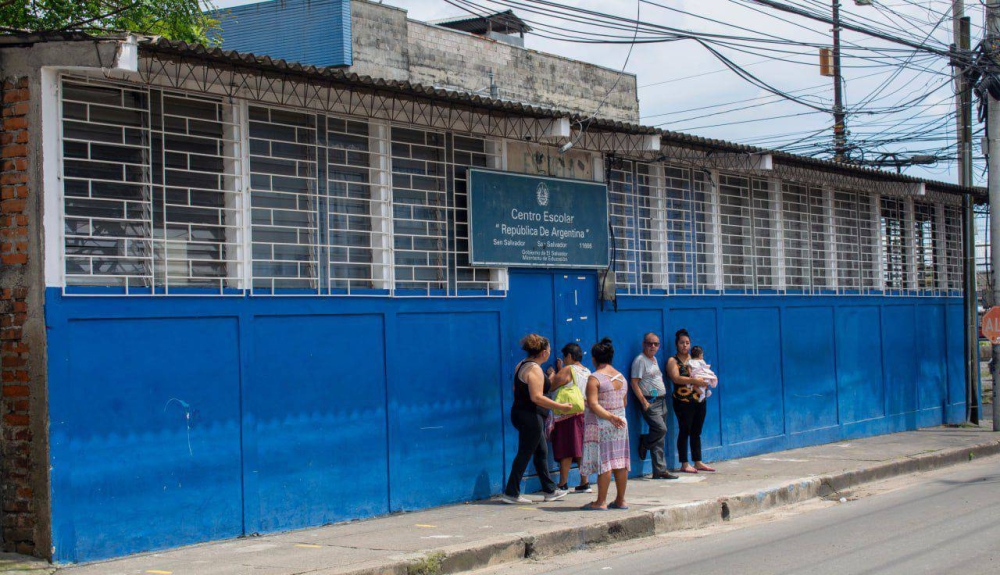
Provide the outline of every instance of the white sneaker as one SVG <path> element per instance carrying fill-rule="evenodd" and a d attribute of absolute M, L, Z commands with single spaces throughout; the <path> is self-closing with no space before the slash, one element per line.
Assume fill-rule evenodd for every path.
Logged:
<path fill-rule="evenodd" d="M 556 501 L 561 499 L 565 497 L 569 493 L 568 490 L 557 489 L 550 493 L 544 493 L 544 501 L 547 502 Z"/>
<path fill-rule="evenodd" d="M 527 504 L 532 504 L 536 502 L 521 495 L 515 498 L 506 494 L 500 496 L 500 500 L 502 503 L 514 505 Z"/>

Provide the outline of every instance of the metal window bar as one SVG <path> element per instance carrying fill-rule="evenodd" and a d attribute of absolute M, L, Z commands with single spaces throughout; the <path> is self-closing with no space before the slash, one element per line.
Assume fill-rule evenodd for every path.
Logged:
<path fill-rule="evenodd" d="M 644 294 L 660 294 L 667 293 L 668 282 L 667 277 L 666 240 L 667 242 L 665 186 L 663 165 L 659 163 L 636 162 L 636 195 L 637 217 L 636 221 L 638 241 L 638 264 L 640 292 Z"/>
<path fill-rule="evenodd" d="M 935 214 L 935 208 L 933 204 L 920 201 L 913 201 L 913 219 L 912 224 L 914 248 L 914 259 L 916 279 L 916 288 L 921 295 L 936 295 L 940 293 L 938 283 L 938 266 L 935 237 L 938 229 Z"/>
<path fill-rule="evenodd" d="M 862 295 L 882 291 L 882 286 L 879 273 L 880 247 L 878 239 L 878 217 L 876 207 L 878 197 L 858 193 L 858 229 L 860 288 Z"/>
<path fill-rule="evenodd" d="M 493 139 L 454 134 L 450 134 L 450 155 L 449 168 L 453 189 L 452 199 L 453 213 L 451 228 L 452 232 L 452 252 L 450 256 L 450 265 L 453 269 L 454 285 L 450 288 L 453 295 L 483 296 L 499 296 L 505 294 L 507 281 L 506 269 L 498 268 L 474 267 L 470 264 L 468 205 L 468 168 L 500 169 L 502 164 L 502 148 L 499 142 Z"/>
<path fill-rule="evenodd" d="M 693 214 L 693 195 L 690 169 L 671 165 L 664 165 L 665 211 L 664 217 L 665 229 L 665 285 L 668 293 L 694 293 L 696 285 L 694 272 L 697 253 L 695 242 Z"/>
<path fill-rule="evenodd" d="M 307 112 L 257 106 L 249 106 L 249 146 L 252 270 L 252 289 L 254 294 L 317 294 L 320 288 L 320 269 L 319 156 L 318 141 L 320 117 Z"/>
<path fill-rule="evenodd" d="M 717 240 L 722 218 L 719 212 L 718 189 L 711 172 L 700 170 L 692 171 L 692 178 L 694 194 L 692 217 L 694 235 L 696 291 L 700 293 L 718 293 L 722 288 L 720 264 L 722 260 L 721 245 Z"/>
<path fill-rule="evenodd" d="M 325 201 L 325 239 L 324 243 L 327 293 L 349 295 L 376 295 L 390 293 L 389 281 L 391 261 L 382 254 L 389 248 L 390 230 L 384 223 L 390 214 L 391 198 L 380 187 L 380 171 L 388 164 L 380 127 L 361 120 L 326 116 L 325 121 L 325 144 L 326 178 Z"/>
<path fill-rule="evenodd" d="M 975 237 L 975 268 L 977 273 L 989 274 L 991 266 L 990 243 L 990 216 L 988 206 L 984 208 L 980 207 L 976 207 L 974 213 Z"/>
<path fill-rule="evenodd" d="M 907 240 L 904 200 L 898 198 L 882 196 L 880 200 L 880 215 L 883 280 L 887 292 L 898 294 L 903 292 L 907 287 L 906 278 L 909 265 L 906 246 Z"/>
<path fill-rule="evenodd" d="M 64 184 L 64 234 L 65 292 L 70 293 L 108 293 L 74 291 L 78 287 L 121 287 L 126 294 L 240 293 L 243 259 L 238 219 L 242 169 L 240 154 L 240 122 L 235 108 L 223 103 L 220 98 L 150 90 L 126 84 L 67 77 L 60 84 L 61 173 Z"/>
<path fill-rule="evenodd" d="M 806 294 L 811 292 L 812 284 L 812 271 L 810 210 L 810 189 L 806 186 L 791 182 L 783 182 L 782 197 L 783 225 L 784 229 L 785 279 L 787 293 Z"/>
<path fill-rule="evenodd" d="M 777 291 L 779 278 L 778 267 L 777 248 L 778 230 L 775 215 L 779 208 L 776 202 L 776 193 L 771 181 L 763 179 L 753 179 L 751 183 L 751 207 L 752 213 L 751 224 L 753 240 L 753 261 L 754 289 L 757 294 L 762 291 L 771 292 Z"/>
<path fill-rule="evenodd" d="M 719 174 L 720 222 L 719 236 L 721 240 L 723 285 L 726 293 L 754 293 L 754 287 L 752 215 L 750 193 L 750 183 L 748 178 Z"/>
<path fill-rule="evenodd" d="M 834 239 L 836 246 L 836 269 L 838 290 L 842 293 L 862 293 L 862 228 L 861 205 L 858 193 L 839 190 L 833 191 Z"/>
<path fill-rule="evenodd" d="M 810 265 L 811 275 L 812 293 L 833 293 L 833 283 L 831 279 L 831 255 L 832 231 L 829 224 L 829 213 L 831 208 L 829 198 L 821 187 L 810 187 L 809 192 L 811 261 Z"/>
<path fill-rule="evenodd" d="M 615 252 L 614 270 L 618 293 L 636 295 L 641 294 L 638 271 L 638 256 L 639 248 L 637 224 L 637 205 L 636 178 L 633 161 L 615 158 L 610 160 L 608 188 L 609 214 L 614 237 Z"/>
<path fill-rule="evenodd" d="M 950 294 L 960 294 L 964 291 L 963 278 L 963 247 L 962 209 L 958 206 L 944 206 L 944 220 L 946 263 L 944 267 L 947 278 L 947 285 Z"/>
<path fill-rule="evenodd" d="M 395 294 L 406 296 L 443 296 L 449 294 L 449 236 L 448 213 L 450 205 L 447 186 L 448 170 L 445 140 L 448 136 L 444 133 L 396 126 L 391 126 L 391 157 L 393 196 L 393 233 Z"/>
<path fill-rule="evenodd" d="M 61 83 L 60 122 L 62 141 L 61 178 L 63 182 L 64 226 L 63 252 L 67 286 L 111 286 L 123 288 L 126 293 L 151 293 L 153 286 L 152 205 L 149 171 L 149 92 L 142 88 L 105 84 L 91 84 L 66 80 Z"/>
<path fill-rule="evenodd" d="M 936 275 L 935 286 L 937 291 L 937 295 L 946 296 L 950 294 L 948 271 L 949 255 L 947 249 L 946 222 L 946 206 L 942 203 L 935 203 L 932 207 L 936 223 L 933 240 L 935 256 L 937 263 L 938 272 Z"/>
<path fill-rule="evenodd" d="M 239 143 L 242 139 L 240 123 L 235 107 L 222 103 L 221 98 L 150 90 L 154 241 L 154 275 L 166 293 L 177 293 L 171 288 L 205 288 L 218 293 L 242 288 L 241 282 L 243 259 L 238 219 L 242 173 Z"/>

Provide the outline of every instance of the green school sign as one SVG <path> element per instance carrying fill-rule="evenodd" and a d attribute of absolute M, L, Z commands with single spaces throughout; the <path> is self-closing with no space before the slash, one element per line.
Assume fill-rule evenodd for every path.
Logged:
<path fill-rule="evenodd" d="M 470 258 L 472 265 L 488 266 L 582 268 L 605 268 L 608 264 L 608 198 L 606 185 L 593 182 L 470 169 L 468 179 L 470 242 Z"/>

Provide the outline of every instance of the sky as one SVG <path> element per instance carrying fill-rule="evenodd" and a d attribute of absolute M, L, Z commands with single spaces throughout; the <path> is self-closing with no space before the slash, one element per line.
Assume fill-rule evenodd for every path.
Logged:
<path fill-rule="evenodd" d="M 642 124 L 677 131 L 826 158 L 831 156 L 833 79 L 819 75 L 819 47 L 831 44 L 831 25 L 742 0 L 385 0 L 385 4 L 403 8 L 412 19 L 424 21 L 469 14 L 469 10 L 504 10 L 511 8 L 537 30 L 526 37 L 526 47 L 629 72 L 637 76 Z M 916 155 L 932 155 L 940 159 L 933 166 L 908 166 L 905 174 L 950 182 L 957 181 L 955 154 L 954 92 L 947 58 L 843 30 L 843 82 L 851 159 L 869 162 Z M 945 51 L 952 40 L 951 0 L 873 0 L 870 6 L 857 6 L 853 0 L 842 0 L 842 13 L 845 21 Z M 704 46 L 693 39 L 674 39 L 660 28 L 634 31 L 634 20 L 697 35 L 720 34 L 711 46 L 734 66 L 755 76 L 757 85 L 731 70 Z M 982 38 L 982 11 L 980 2 L 966 0 L 966 14 L 972 18 L 972 45 Z M 594 16 L 568 13 L 554 3 L 622 17 L 616 30 Z M 832 0 L 780 0 L 787 4 L 829 15 Z M 985 185 L 984 162 L 976 134 L 973 148 L 976 183 Z M 218 8 L 252 3 L 247 0 L 214 0 Z M 721 36 L 752 39 L 734 42 Z"/>

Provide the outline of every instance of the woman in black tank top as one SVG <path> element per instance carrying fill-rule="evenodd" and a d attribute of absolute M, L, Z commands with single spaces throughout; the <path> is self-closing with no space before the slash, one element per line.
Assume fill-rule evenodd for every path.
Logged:
<path fill-rule="evenodd" d="M 707 414 L 705 401 L 698 401 L 707 385 L 703 380 L 691 377 L 688 362 L 690 358 L 691 341 L 687 330 L 681 329 L 675 333 L 675 346 L 678 352 L 667 361 L 667 374 L 673 384 L 672 402 L 678 423 L 677 448 L 681 466 L 679 470 L 686 473 L 711 472 L 716 471 L 702 462 L 701 435 Z M 691 456 L 689 460 L 688 453 L 689 444 Z"/>
<path fill-rule="evenodd" d="M 520 484 L 529 461 L 534 459 L 535 467 L 545 495 L 545 502 L 563 498 L 567 492 L 559 490 L 549 475 L 547 464 L 547 444 L 544 437 L 544 418 L 549 409 L 569 409 L 571 405 L 557 403 L 544 395 L 550 391 L 551 383 L 540 366 L 550 357 L 550 347 L 547 339 L 536 334 L 530 334 L 521 340 L 521 347 L 529 356 L 515 367 L 513 387 L 514 399 L 511 409 L 511 421 L 519 433 L 517 453 L 513 461 L 507 484 L 502 497 L 502 502 L 514 504 L 534 503 L 534 501 L 520 496 Z"/>

